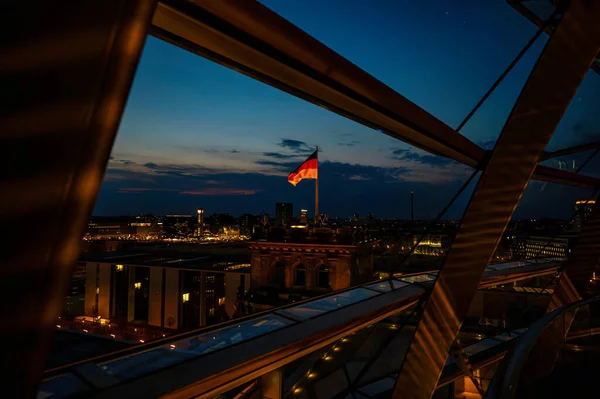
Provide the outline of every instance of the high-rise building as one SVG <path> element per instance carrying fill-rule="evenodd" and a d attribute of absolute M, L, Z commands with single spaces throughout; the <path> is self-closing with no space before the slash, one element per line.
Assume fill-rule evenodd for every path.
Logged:
<path fill-rule="evenodd" d="M 233 226 L 234 222 L 234 219 L 232 215 L 225 213 L 226 214 L 220 213 L 216 213 L 211 216 L 211 231 L 214 233 L 222 233 L 224 229 Z"/>
<path fill-rule="evenodd" d="M 303 208 L 300 212 L 300 224 L 306 225 L 307 223 L 308 225 L 308 211 L 304 209 Z"/>
<path fill-rule="evenodd" d="M 290 225 L 293 217 L 293 203 L 276 203 L 276 213 L 275 226 L 285 227 Z"/>
<path fill-rule="evenodd" d="M 573 231 L 576 231 L 580 232 L 583 224 L 590 216 L 594 205 L 596 200 L 577 200 L 574 206 L 574 210 L 575 214 L 573 221 Z"/>
<path fill-rule="evenodd" d="M 257 224 L 259 224 L 259 219 L 257 216 L 250 214 L 244 214 L 240 219 L 239 223 L 240 229 L 240 235 L 250 236 L 254 233 L 254 229 Z"/>
<path fill-rule="evenodd" d="M 199 238 L 203 235 L 204 219 L 204 209 L 202 208 L 198 208 L 197 211 L 197 234 Z"/>

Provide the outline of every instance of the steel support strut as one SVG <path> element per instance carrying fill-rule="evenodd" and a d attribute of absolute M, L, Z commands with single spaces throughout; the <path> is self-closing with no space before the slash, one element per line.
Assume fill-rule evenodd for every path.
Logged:
<path fill-rule="evenodd" d="M 466 210 L 456 237 L 425 306 L 423 314 L 401 368 L 394 390 L 394 397 L 431 398 L 450 350 L 477 289 L 478 284 L 496 248 L 534 170 L 561 118 L 600 48 L 600 2 L 573 1 L 532 71 L 505 125 Z"/>
<path fill-rule="evenodd" d="M 4 101 L 0 116 L 0 221 L 7 231 L 0 254 L 0 338 L 3 343 L 0 376 L 13 387 L 11 397 L 35 398 L 53 330 L 61 310 L 79 251 L 80 243 L 99 189 L 155 7 L 155 0 L 115 0 L 71 2 L 63 1 L 27 2 L 11 0 L 0 17 L 8 33 L 2 37 L 0 72 Z"/>
<path fill-rule="evenodd" d="M 550 312 L 559 307 L 576 301 L 581 299 L 592 285 L 590 279 L 597 266 L 600 264 L 600 207 L 596 201 L 588 220 L 583 223 L 582 230 L 577 243 L 568 258 L 553 294 L 548 310 Z"/>

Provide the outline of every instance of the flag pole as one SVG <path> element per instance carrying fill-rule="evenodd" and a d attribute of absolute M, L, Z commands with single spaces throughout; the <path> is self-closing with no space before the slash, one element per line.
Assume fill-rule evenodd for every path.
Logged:
<path fill-rule="evenodd" d="M 315 215 L 314 219 L 315 221 L 315 225 L 317 225 L 319 220 L 319 200 L 318 202 L 319 196 L 319 182 L 318 161 L 318 145 L 316 146 L 317 160 L 317 176 L 315 186 Z"/>

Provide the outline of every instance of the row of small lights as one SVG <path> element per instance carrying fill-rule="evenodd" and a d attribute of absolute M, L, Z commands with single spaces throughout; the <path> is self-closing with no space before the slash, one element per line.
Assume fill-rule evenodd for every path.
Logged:
<path fill-rule="evenodd" d="M 110 334 L 110 337 L 114 339 L 116 339 L 116 335 L 114 334 Z M 58 325 L 57 323 L 56 328 L 61 329 L 62 327 L 59 323 Z M 82 330 L 86 334 L 90 332 L 86 329 L 82 329 Z M 145 343 L 145 340 L 141 339 L 137 340 L 141 343 Z M 167 336 L 163 332 L 162 336 L 163 338 Z M 171 345 L 171 349 L 174 349 L 175 345 Z M 136 329 L 135 327 L 134 332 L 137 332 L 137 328 Z M 107 327 L 111 327 L 110 323 Z"/>
<path fill-rule="evenodd" d="M 349 338 L 346 337 L 341 339 L 340 344 L 333 346 L 332 349 L 335 352 L 339 352 L 341 349 L 340 345 L 349 341 Z M 317 374 L 312 372 L 312 370 L 308 370 L 306 376 L 307 378 L 312 380 L 313 379 L 317 377 Z M 333 356 L 332 356 L 327 353 L 323 356 L 323 360 L 328 361 L 329 361 L 333 360 Z M 299 394 L 303 391 L 301 387 L 298 387 L 293 390 L 294 395 L 295 394 Z M 354 333 L 353 333 L 349 335 L 354 335 Z"/>

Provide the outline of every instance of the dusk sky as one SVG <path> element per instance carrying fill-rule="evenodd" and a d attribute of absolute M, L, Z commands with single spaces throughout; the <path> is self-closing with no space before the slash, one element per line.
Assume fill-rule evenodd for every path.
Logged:
<path fill-rule="evenodd" d="M 320 145 L 320 210 L 332 216 L 373 213 L 380 217 L 409 217 L 409 190 L 415 190 L 416 218 L 433 218 L 472 172 L 469 168 L 427 154 L 415 148 L 155 38 L 148 37 L 97 203 L 94 215 L 191 213 L 200 206 L 208 213 L 225 212 L 238 215 L 266 210 L 273 214 L 276 202 L 293 202 L 295 216 L 302 207 L 312 213 L 314 205 L 314 181 L 307 179 L 294 188 L 285 177 Z M 264 0 L 264 4 L 452 127 L 457 126 L 530 38 L 538 29 L 503 1 L 486 2 L 429 0 L 425 2 L 374 0 Z M 547 40 L 544 34 L 462 131 L 464 135 L 487 149 L 491 149 L 531 69 Z M 592 71 L 586 77 L 549 146 L 550 151 L 600 138 L 600 77 Z M 533 182 L 527 189 L 516 217 L 568 217 L 574 200 L 592 195 L 590 191 Z M 448 214 L 448 218 L 459 218 L 470 194 L 469 190 Z M 600 164 L 596 159 L 583 172 L 597 176 Z M 567 159 L 580 162 L 587 154 Z M 548 165 L 558 166 L 556 159 Z"/>

